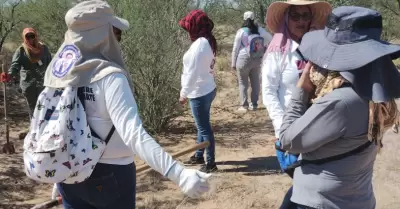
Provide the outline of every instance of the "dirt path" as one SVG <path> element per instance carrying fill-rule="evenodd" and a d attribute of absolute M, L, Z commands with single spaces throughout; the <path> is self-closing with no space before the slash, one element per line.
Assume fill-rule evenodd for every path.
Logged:
<path fill-rule="evenodd" d="M 225 208 L 234 209 L 274 209 L 278 208 L 286 191 L 290 187 L 291 179 L 285 175 L 280 174 L 273 147 L 272 125 L 267 116 L 266 110 L 262 107 L 258 111 L 241 114 L 235 112 L 237 98 L 236 82 L 232 75 L 222 72 L 224 80 L 218 93 L 217 98 L 213 105 L 212 120 L 217 142 L 216 155 L 220 172 L 214 175 L 212 182 L 212 189 L 206 196 L 199 200 L 191 200 L 183 197 L 177 186 L 158 174 L 152 172 L 142 176 L 138 176 L 137 183 L 137 208 L 144 209 L 217 209 Z M 19 145 L 18 154 L 9 156 L 0 153 L 0 208 L 29 208 L 30 203 L 36 203 L 38 198 L 45 200 L 50 194 L 50 185 L 39 185 L 27 179 L 22 169 L 21 150 Z M 388 132 L 385 139 L 385 147 L 378 157 L 375 167 L 374 180 L 374 187 L 378 209 L 387 209 L 400 208 L 400 191 L 398 175 L 400 158 L 396 153 L 400 148 L 400 136 Z M 175 120 L 177 126 L 166 136 L 160 136 L 156 137 L 167 151 L 174 152 L 195 143 L 196 130 L 192 120 L 190 116 Z M 26 126 L 22 118 L 27 116 L 17 111 L 23 103 L 19 100 L 13 104 L 12 119 L 16 121 L 13 126 L 12 136 L 16 137 L 15 128 Z M 184 160 L 189 156 L 185 156 L 179 160 Z M 23 141 L 15 141 L 20 145 Z"/>

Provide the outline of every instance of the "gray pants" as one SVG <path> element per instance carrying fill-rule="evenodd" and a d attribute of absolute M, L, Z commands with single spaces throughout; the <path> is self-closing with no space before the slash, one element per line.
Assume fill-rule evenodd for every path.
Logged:
<path fill-rule="evenodd" d="M 239 86 L 240 101 L 240 105 L 244 107 L 249 107 L 248 98 L 248 94 L 249 80 L 250 78 L 251 90 L 251 104 L 253 107 L 257 107 L 258 103 L 260 88 L 260 72 L 262 59 L 251 59 L 248 57 L 243 57 L 239 56 L 236 63 L 236 67 Z"/>

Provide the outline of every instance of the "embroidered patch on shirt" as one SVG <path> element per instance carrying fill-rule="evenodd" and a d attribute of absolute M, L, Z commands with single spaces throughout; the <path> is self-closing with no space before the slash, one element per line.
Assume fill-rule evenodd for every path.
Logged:
<path fill-rule="evenodd" d="M 74 45 L 65 45 L 61 52 L 58 55 L 55 59 L 56 59 L 53 64 L 52 69 L 53 67 L 52 71 L 53 75 L 59 78 L 61 78 L 65 76 L 76 62 L 77 60 L 81 58 L 81 55 L 79 49 Z"/>

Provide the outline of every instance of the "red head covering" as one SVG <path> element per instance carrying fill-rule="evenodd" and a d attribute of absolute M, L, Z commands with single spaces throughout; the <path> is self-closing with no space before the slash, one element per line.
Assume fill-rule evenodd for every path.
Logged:
<path fill-rule="evenodd" d="M 43 51 L 43 47 L 42 43 L 40 43 L 38 38 L 38 34 L 35 29 L 31 28 L 25 28 L 22 33 L 23 41 L 24 41 L 23 45 L 24 49 L 30 60 L 34 63 L 38 62 L 41 58 Z M 33 34 L 35 37 L 32 44 L 28 41 L 26 36 L 29 34 Z"/>
<path fill-rule="evenodd" d="M 179 25 L 185 30 L 188 32 L 190 37 L 192 41 L 196 41 L 198 38 L 202 37 L 206 38 L 209 42 L 214 53 L 215 54 L 217 49 L 217 45 L 216 40 L 212 33 L 213 27 L 214 29 L 214 24 L 213 22 L 207 15 L 204 11 L 200 10 L 192 10 L 192 11 L 179 21 Z"/>

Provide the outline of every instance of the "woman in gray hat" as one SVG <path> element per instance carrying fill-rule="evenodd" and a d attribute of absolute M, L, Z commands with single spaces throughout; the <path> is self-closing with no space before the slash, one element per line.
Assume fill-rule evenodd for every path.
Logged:
<path fill-rule="evenodd" d="M 290 152 L 301 154 L 294 173 L 292 194 L 288 196 L 293 204 L 289 207 L 283 204 L 281 208 L 367 209 L 374 209 L 376 205 L 372 184 L 372 176 L 374 164 L 378 150 L 382 147 L 382 141 L 383 133 L 393 125 L 399 116 L 397 107 L 394 99 L 400 97 L 400 74 L 391 60 L 400 57 L 400 46 L 390 44 L 380 40 L 382 29 L 382 16 L 376 11 L 360 7 L 347 6 L 335 8 L 329 16 L 325 29 L 307 33 L 303 38 L 300 47 L 300 51 L 309 62 L 306 66 L 294 90 L 293 95 L 284 115 L 280 136 L 281 148 Z"/>

